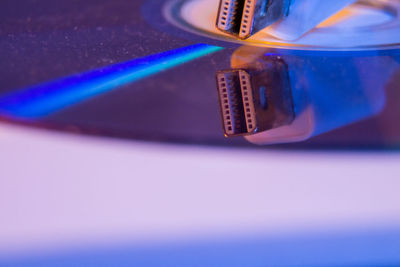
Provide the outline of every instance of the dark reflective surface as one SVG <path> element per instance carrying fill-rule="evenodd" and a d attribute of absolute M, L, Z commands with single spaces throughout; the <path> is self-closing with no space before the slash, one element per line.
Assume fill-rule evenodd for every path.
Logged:
<path fill-rule="evenodd" d="M 47 0 L 40 3 L 25 0 L 19 4 L 25 7 L 21 9 L 11 1 L 1 2 L 0 45 L 1 54 L 0 69 L 0 106 L 2 120 L 49 128 L 85 133 L 145 140 L 224 145 L 253 145 L 242 138 L 225 139 L 221 126 L 215 78 L 216 71 L 247 66 L 263 57 L 278 56 L 287 64 L 295 110 L 295 120 L 282 132 L 274 132 L 273 137 L 263 134 L 251 137 L 250 141 L 258 143 L 282 143 L 309 139 L 309 141 L 282 146 L 290 148 L 348 148 L 377 149 L 396 148 L 400 142 L 400 128 L 398 124 L 399 104 L 399 50 L 359 53 L 335 52 L 308 52 L 241 47 L 200 38 L 180 31 L 165 32 L 161 30 L 168 23 L 162 19 L 160 10 L 150 10 L 140 1 L 119 0 L 115 1 L 63 1 L 57 5 Z M 7 112 L 7 97 L 17 92 L 27 92 L 32 96 L 32 88 L 51 85 L 51 93 L 57 92 L 59 82 L 71 77 L 78 81 L 84 80 L 87 92 L 96 88 L 86 74 L 94 69 L 99 76 L 114 71 L 111 76 L 104 76 L 102 85 L 129 76 L 114 76 L 129 71 L 130 76 L 144 73 L 155 62 L 172 64 L 164 70 L 157 65 L 142 77 L 131 80 L 127 79 L 108 90 L 87 94 L 78 100 L 69 102 L 39 117 L 20 116 Z M 210 46 L 201 51 L 202 56 L 192 49 L 188 54 L 175 52 L 180 48 L 195 45 L 199 42 L 228 47 L 220 50 Z M 75 92 L 83 92 L 79 84 L 73 83 Z M 174 51 L 164 63 L 165 51 Z M 152 24 L 163 25 L 157 28 L 148 23 L 149 17 L 153 19 Z M 139 64 L 142 69 L 133 68 L 131 62 Z M 35 97 L 41 98 L 43 94 L 34 93 Z M 148 55 L 158 55 L 149 60 Z M 152 1 L 162 5 L 162 1 Z"/>

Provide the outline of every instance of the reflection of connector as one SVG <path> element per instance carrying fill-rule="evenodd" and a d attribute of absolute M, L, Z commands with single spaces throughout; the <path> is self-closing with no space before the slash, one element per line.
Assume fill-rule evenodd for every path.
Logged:
<path fill-rule="evenodd" d="M 285 16 L 288 14 L 290 5 L 292 0 L 220 0 L 218 15 L 216 24 L 218 29 L 227 33 L 243 39 L 245 39 Z"/>
<path fill-rule="evenodd" d="M 221 71 L 216 74 L 219 98 L 224 131 L 226 136 L 249 135 L 279 127 L 291 123 L 294 118 L 293 104 L 290 86 L 286 64 L 281 60 L 274 58 L 265 61 L 262 67 L 247 69 L 236 69 Z"/>
<path fill-rule="evenodd" d="M 227 136 L 247 134 L 255 130 L 254 106 L 251 100 L 250 102 L 252 91 L 249 82 L 249 74 L 243 70 L 233 70 L 231 71 L 222 71 L 217 73 L 217 83 L 220 100 L 221 114 L 222 115 L 225 132 Z"/>

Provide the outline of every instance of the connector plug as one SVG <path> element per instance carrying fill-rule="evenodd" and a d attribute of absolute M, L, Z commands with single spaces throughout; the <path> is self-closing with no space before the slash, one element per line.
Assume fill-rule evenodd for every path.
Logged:
<path fill-rule="evenodd" d="M 250 135 L 289 124 L 293 121 L 294 117 L 293 103 L 288 73 L 286 64 L 280 59 L 276 58 L 268 58 L 264 60 L 262 65 L 254 68 L 233 69 L 229 70 L 218 71 L 216 75 L 220 107 L 221 114 L 225 136 L 235 136 Z"/>
<path fill-rule="evenodd" d="M 219 8 L 216 25 L 218 29 L 241 39 L 245 39 L 280 19 L 288 14 L 291 3 L 292 0 L 220 0 Z"/>

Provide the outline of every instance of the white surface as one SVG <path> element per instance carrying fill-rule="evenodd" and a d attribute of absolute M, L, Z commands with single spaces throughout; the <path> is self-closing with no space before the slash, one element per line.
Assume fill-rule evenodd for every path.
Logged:
<path fill-rule="evenodd" d="M 155 144 L 114 140 L 57 133 L 1 124 L 0 129 L 0 160 L 1 164 L 0 181 L 0 254 L 15 254 L 96 243 L 106 243 L 124 241 L 146 242 L 158 240 L 178 240 L 224 236 L 230 237 L 251 236 L 260 233 L 286 234 L 340 229 L 348 231 L 399 225 L 400 219 L 400 178 L 400 155 L 396 153 L 314 152 L 269 151 Z"/>

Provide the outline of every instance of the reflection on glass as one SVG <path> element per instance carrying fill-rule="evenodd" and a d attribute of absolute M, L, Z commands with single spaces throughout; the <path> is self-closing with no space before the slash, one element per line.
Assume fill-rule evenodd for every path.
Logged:
<path fill-rule="evenodd" d="M 397 51 L 387 52 L 381 56 L 358 56 L 338 52 L 315 56 L 309 52 L 305 54 L 299 51 L 285 52 L 268 49 L 242 46 L 234 52 L 231 59 L 231 69 L 217 72 L 217 76 L 221 110 L 225 135 L 229 136 L 238 135 L 245 135 L 248 141 L 258 144 L 269 144 L 302 141 L 317 135 L 361 120 L 378 114 L 383 110 L 386 101 L 385 88 L 389 80 L 399 68 L 398 60 L 395 55 Z M 244 101 L 248 90 L 248 102 Z"/>

